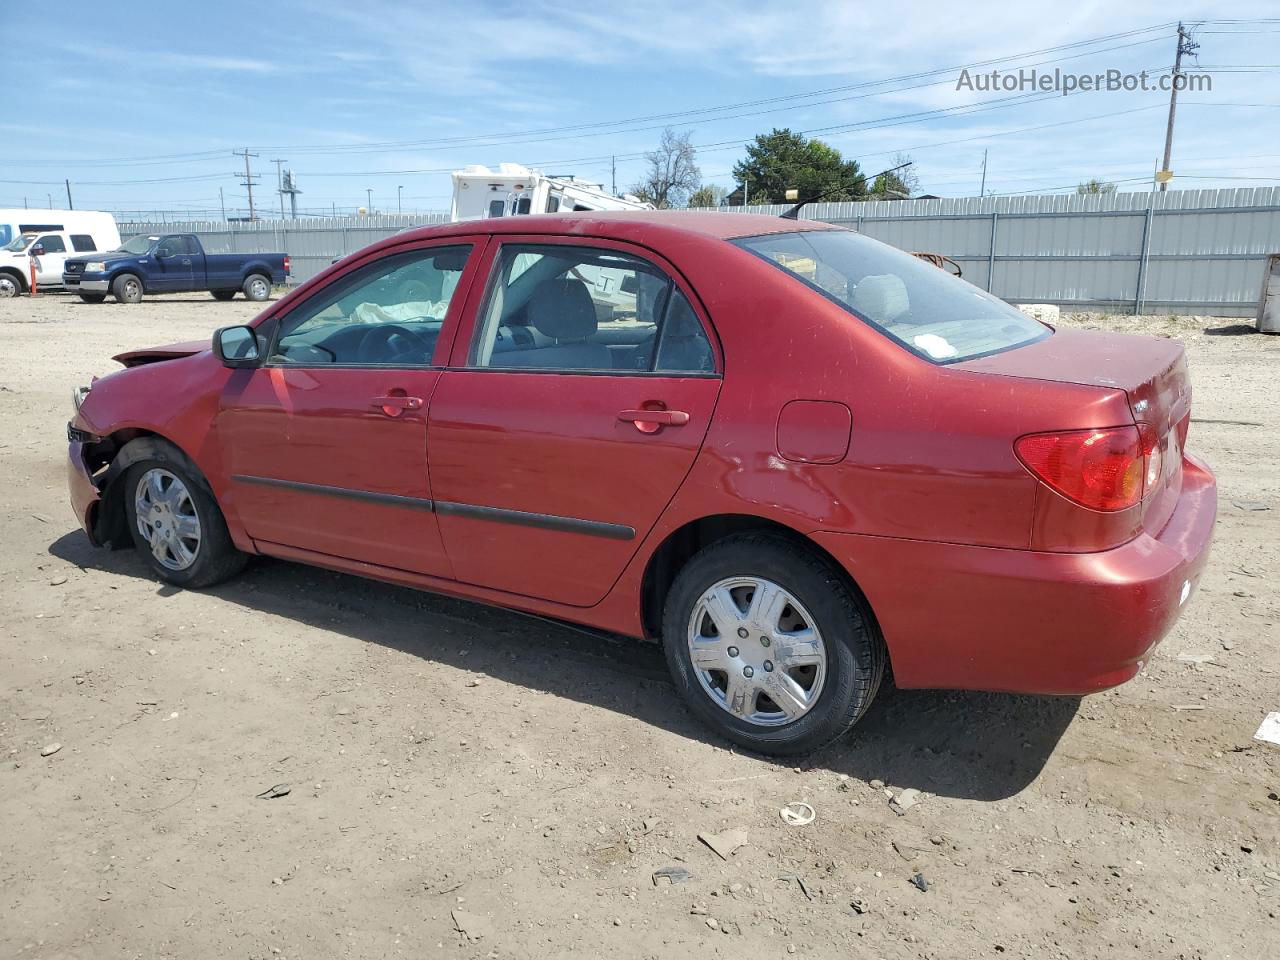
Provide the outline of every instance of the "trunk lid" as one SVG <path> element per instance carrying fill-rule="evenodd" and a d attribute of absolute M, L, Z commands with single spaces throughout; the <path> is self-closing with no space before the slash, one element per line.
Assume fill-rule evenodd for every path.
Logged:
<path fill-rule="evenodd" d="M 1158 533 L 1171 514 L 1181 489 L 1182 459 L 1190 418 L 1191 390 L 1183 345 L 1178 340 L 1094 331 L 1059 329 L 1049 338 L 1004 352 L 955 364 L 953 368 L 977 373 L 1088 385 L 1125 391 L 1135 423 L 1147 425 L 1153 432 L 1160 454 L 1159 475 L 1146 485 L 1142 504 L 1134 509 L 1143 528 Z M 1053 430 L 1057 425 L 1045 424 L 1044 430 Z M 1098 423 L 1098 427 L 1120 425 Z"/>

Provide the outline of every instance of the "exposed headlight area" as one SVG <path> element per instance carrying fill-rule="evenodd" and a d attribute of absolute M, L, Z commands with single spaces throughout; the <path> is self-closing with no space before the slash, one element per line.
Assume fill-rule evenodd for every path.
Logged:
<path fill-rule="evenodd" d="M 101 273 L 106 272 L 107 267 L 104 261 L 93 261 L 85 263 L 84 273 Z"/>

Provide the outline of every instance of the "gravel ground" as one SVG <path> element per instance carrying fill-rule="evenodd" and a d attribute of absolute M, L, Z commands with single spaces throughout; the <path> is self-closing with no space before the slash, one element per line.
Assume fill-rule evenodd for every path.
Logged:
<path fill-rule="evenodd" d="M 192 296 L 93 306 L 51 295 L 0 302 L 0 607 L 4 612 L 0 675 L 0 956 L 18 958 L 615 957 L 1023 957 L 1260 958 L 1280 953 L 1280 749 L 1250 740 L 1265 712 L 1280 709 L 1276 590 L 1280 505 L 1277 447 L 1280 340 L 1250 334 L 1238 319 L 1069 317 L 1067 323 L 1179 337 L 1187 344 L 1196 394 L 1189 445 L 1219 471 L 1221 504 L 1214 554 L 1199 592 L 1144 674 L 1118 690 L 1081 700 L 941 692 L 887 692 L 849 740 L 793 767 L 735 752 L 707 735 L 677 701 L 656 648 L 609 642 L 532 618 L 285 563 L 257 561 L 238 580 L 201 594 L 160 587 L 134 553 L 92 550 L 67 508 L 63 459 L 71 387 L 114 367 L 108 356 L 123 349 L 198 337 L 255 314 L 255 305 Z M 746 845 L 725 862 L 698 839 L 699 833 L 745 830 Z M 815 807 L 812 825 L 787 826 L 778 809 L 795 800 Z M 654 885 L 654 870 L 684 867 L 688 882 Z M 922 793 L 902 816 L 888 800 L 908 787 Z M 257 798 L 283 782 L 288 796 Z"/>

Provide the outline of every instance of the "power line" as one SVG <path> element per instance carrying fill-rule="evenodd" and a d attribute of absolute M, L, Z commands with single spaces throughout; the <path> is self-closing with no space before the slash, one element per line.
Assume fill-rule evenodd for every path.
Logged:
<path fill-rule="evenodd" d="M 245 164 L 245 178 L 241 185 L 246 187 L 248 192 L 249 221 L 256 219 L 253 197 L 253 188 L 256 177 L 251 173 L 250 164 L 250 158 L 260 156 L 256 153 L 251 153 L 247 148 L 242 151 L 232 151 L 232 155 L 243 156 Z"/>

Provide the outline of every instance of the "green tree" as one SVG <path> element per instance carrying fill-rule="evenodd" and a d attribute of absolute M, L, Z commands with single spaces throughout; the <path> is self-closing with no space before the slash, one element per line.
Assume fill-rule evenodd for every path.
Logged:
<path fill-rule="evenodd" d="M 801 200 L 829 193 L 824 199 L 833 201 L 862 199 L 868 194 L 868 188 L 857 162 L 843 159 L 838 150 L 816 139 L 809 139 L 786 128 L 759 135 L 746 149 L 746 158 L 735 165 L 733 173 L 739 184 L 746 180 L 749 203 L 786 203 L 786 190 L 796 189 Z M 729 203 L 742 203 L 742 186 L 729 196 Z"/>
<path fill-rule="evenodd" d="M 1092 178 L 1077 185 L 1077 195 L 1085 195 L 1115 194 L 1117 188 L 1115 183 L 1103 181 L 1096 178 Z"/>
<path fill-rule="evenodd" d="M 718 185 L 708 184 L 691 193 L 688 202 L 689 207 L 701 208 L 718 207 L 724 203 L 728 193 L 726 189 Z"/>

